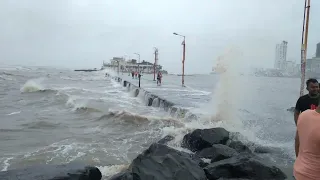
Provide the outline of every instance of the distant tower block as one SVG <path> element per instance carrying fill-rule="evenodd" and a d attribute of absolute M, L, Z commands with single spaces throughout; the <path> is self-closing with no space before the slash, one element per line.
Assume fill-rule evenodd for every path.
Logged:
<path fill-rule="evenodd" d="M 316 53 L 316 57 L 319 58 L 320 58 L 320 43 L 317 44 Z"/>

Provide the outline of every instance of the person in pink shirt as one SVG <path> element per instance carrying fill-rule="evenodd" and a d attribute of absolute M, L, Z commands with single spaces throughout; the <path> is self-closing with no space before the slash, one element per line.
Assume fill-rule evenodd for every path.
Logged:
<path fill-rule="evenodd" d="M 320 106 L 320 102 L 318 106 L 315 110 L 306 110 L 301 113 L 298 118 L 297 123 L 297 128 L 295 140 L 295 144 L 296 160 L 294 164 L 294 176 L 296 180 L 320 180 Z"/>

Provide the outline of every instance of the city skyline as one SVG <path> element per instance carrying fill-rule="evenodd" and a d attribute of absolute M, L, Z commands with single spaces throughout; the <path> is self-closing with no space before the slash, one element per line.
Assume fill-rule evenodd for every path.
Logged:
<path fill-rule="evenodd" d="M 287 58 L 287 54 L 288 42 L 286 41 L 282 41 L 281 43 L 277 44 L 276 43 L 275 60 L 274 67 L 275 69 L 279 69 L 283 71 L 285 70 Z"/>

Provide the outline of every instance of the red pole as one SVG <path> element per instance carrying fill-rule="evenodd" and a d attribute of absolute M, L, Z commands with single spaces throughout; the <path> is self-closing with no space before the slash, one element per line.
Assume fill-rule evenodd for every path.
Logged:
<path fill-rule="evenodd" d="M 305 35 L 305 39 L 304 37 L 305 43 L 305 49 L 304 54 L 305 52 L 305 57 L 306 59 L 307 52 L 308 38 L 309 21 L 310 7 L 310 0 L 308 1 L 307 10 L 306 22 Z"/>
<path fill-rule="evenodd" d="M 154 55 L 155 53 L 154 62 L 154 80 L 152 81 L 155 81 L 156 73 L 156 64 L 157 54 L 157 50 L 155 47 L 155 50 Z"/>
<path fill-rule="evenodd" d="M 185 41 L 185 37 L 184 35 L 183 46 L 183 51 L 182 66 L 182 85 L 184 88 L 184 70 L 185 56 L 186 45 L 184 44 L 186 44 Z"/>
<path fill-rule="evenodd" d="M 302 96 L 304 91 L 305 72 L 307 51 L 308 35 L 309 22 L 310 4 L 310 0 L 307 0 L 305 2 L 304 22 L 303 23 L 305 26 L 305 30 L 303 25 L 303 29 L 302 42 L 301 61 L 301 81 L 300 92 L 300 96 Z M 308 3 L 306 2 L 308 1 Z M 307 3 L 307 7 L 306 5 Z M 305 18 L 306 16 L 306 20 Z"/>

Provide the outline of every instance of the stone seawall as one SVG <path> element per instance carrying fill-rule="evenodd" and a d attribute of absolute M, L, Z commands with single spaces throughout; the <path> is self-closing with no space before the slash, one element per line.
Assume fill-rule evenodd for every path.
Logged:
<path fill-rule="evenodd" d="M 197 115 L 193 114 L 188 110 L 177 106 L 172 102 L 166 99 L 152 93 L 128 81 L 121 78 L 122 77 L 113 76 L 107 73 L 106 72 L 106 77 L 108 77 L 123 85 L 123 87 L 127 87 L 127 90 L 132 92 L 134 97 L 138 97 L 138 95 L 143 95 L 146 105 L 149 106 L 158 107 L 164 110 L 174 117 L 180 118 L 197 119 Z"/>

